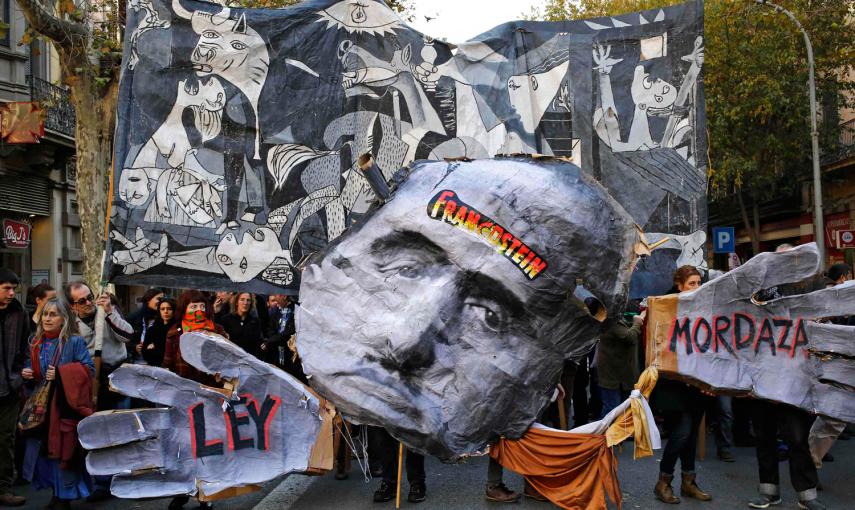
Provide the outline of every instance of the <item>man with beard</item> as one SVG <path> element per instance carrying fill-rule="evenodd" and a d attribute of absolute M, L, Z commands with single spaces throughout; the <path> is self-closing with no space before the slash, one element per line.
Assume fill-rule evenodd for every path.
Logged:
<path fill-rule="evenodd" d="M 86 341 L 90 356 L 101 359 L 98 381 L 97 410 L 114 410 L 125 397 L 109 390 L 109 375 L 129 358 L 127 346 L 131 344 L 134 334 L 133 328 L 122 316 L 118 309 L 112 305 L 110 298 L 106 293 L 96 299 L 88 285 L 82 281 L 72 281 L 65 286 L 64 294 L 75 315 L 79 333 Z M 110 496 L 110 477 L 95 476 L 96 490 L 87 498 L 88 502 L 100 501 Z M 96 345 L 96 307 L 102 307 L 105 313 L 104 333 L 101 345 Z"/>
<path fill-rule="evenodd" d="M 521 438 L 553 394 L 565 359 L 577 359 L 589 351 L 598 335 L 599 324 L 574 292 L 582 285 L 611 313 L 623 308 L 639 231 L 628 215 L 597 182 L 572 165 L 558 162 L 536 163 L 528 159 L 462 162 L 429 162 L 417 164 L 389 201 L 361 225 L 348 232 L 320 257 L 309 261 L 302 275 L 301 304 L 297 311 L 298 347 L 310 384 L 356 422 L 381 426 L 416 452 L 454 461 L 480 452 L 501 437 Z"/>

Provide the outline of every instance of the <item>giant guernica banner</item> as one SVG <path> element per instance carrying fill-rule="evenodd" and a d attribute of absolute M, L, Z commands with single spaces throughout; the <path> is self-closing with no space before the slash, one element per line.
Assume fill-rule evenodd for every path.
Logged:
<path fill-rule="evenodd" d="M 260 292 L 297 291 L 300 260 L 335 239 L 367 213 L 375 198 L 356 161 L 370 152 L 387 181 L 400 168 L 418 159 L 487 158 L 499 154 L 537 153 L 570 159 L 602 184 L 644 230 L 650 243 L 660 249 L 638 266 L 631 291 L 635 296 L 664 291 L 655 284 L 681 264 L 703 265 L 706 181 L 703 79 L 704 40 L 701 1 L 611 18 L 562 22 L 510 22 L 456 46 L 410 29 L 383 2 L 371 0 L 317 0 L 278 10 L 233 8 L 192 0 L 130 0 L 115 152 L 115 169 L 107 276 L 114 282 L 208 288 L 237 288 Z"/>

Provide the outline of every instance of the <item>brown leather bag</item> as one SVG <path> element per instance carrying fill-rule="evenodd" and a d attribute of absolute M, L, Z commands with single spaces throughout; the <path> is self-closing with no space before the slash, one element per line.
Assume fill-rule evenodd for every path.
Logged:
<path fill-rule="evenodd" d="M 45 423 L 50 403 L 51 391 L 53 387 L 53 380 L 50 381 L 42 379 L 37 385 L 33 392 L 26 401 L 19 416 L 18 427 L 21 430 L 31 430 L 40 426 Z M 65 345 L 65 341 L 61 341 L 59 346 L 54 353 L 51 365 L 56 367 L 61 355 L 63 349 Z M 38 364 L 39 361 L 37 357 L 33 357 Z"/>

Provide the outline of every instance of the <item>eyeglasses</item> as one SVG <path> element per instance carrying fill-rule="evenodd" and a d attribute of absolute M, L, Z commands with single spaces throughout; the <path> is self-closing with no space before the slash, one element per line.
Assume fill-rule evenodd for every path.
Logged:
<path fill-rule="evenodd" d="M 72 302 L 73 304 L 78 305 L 85 305 L 85 304 L 94 302 L 94 296 L 93 294 L 89 294 L 89 295 L 83 298 L 81 298 Z"/>

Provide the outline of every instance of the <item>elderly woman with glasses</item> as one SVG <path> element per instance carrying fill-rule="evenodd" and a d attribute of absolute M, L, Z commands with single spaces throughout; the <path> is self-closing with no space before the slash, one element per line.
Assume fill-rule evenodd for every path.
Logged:
<path fill-rule="evenodd" d="M 70 509 L 70 501 L 89 496 L 93 489 L 93 483 L 83 464 L 84 455 L 73 435 L 68 435 L 69 423 L 76 430 L 76 422 L 94 411 L 91 399 L 92 391 L 91 382 L 94 375 L 94 366 L 83 338 L 75 334 L 75 324 L 68 306 L 57 298 L 50 298 L 43 304 L 38 317 L 37 328 L 30 347 L 30 357 L 21 373 L 30 390 L 43 381 L 53 381 L 52 397 L 43 423 L 30 431 L 26 443 L 23 477 L 32 482 L 35 489 L 49 488 L 53 490 L 53 497 L 48 507 L 55 510 Z"/>

